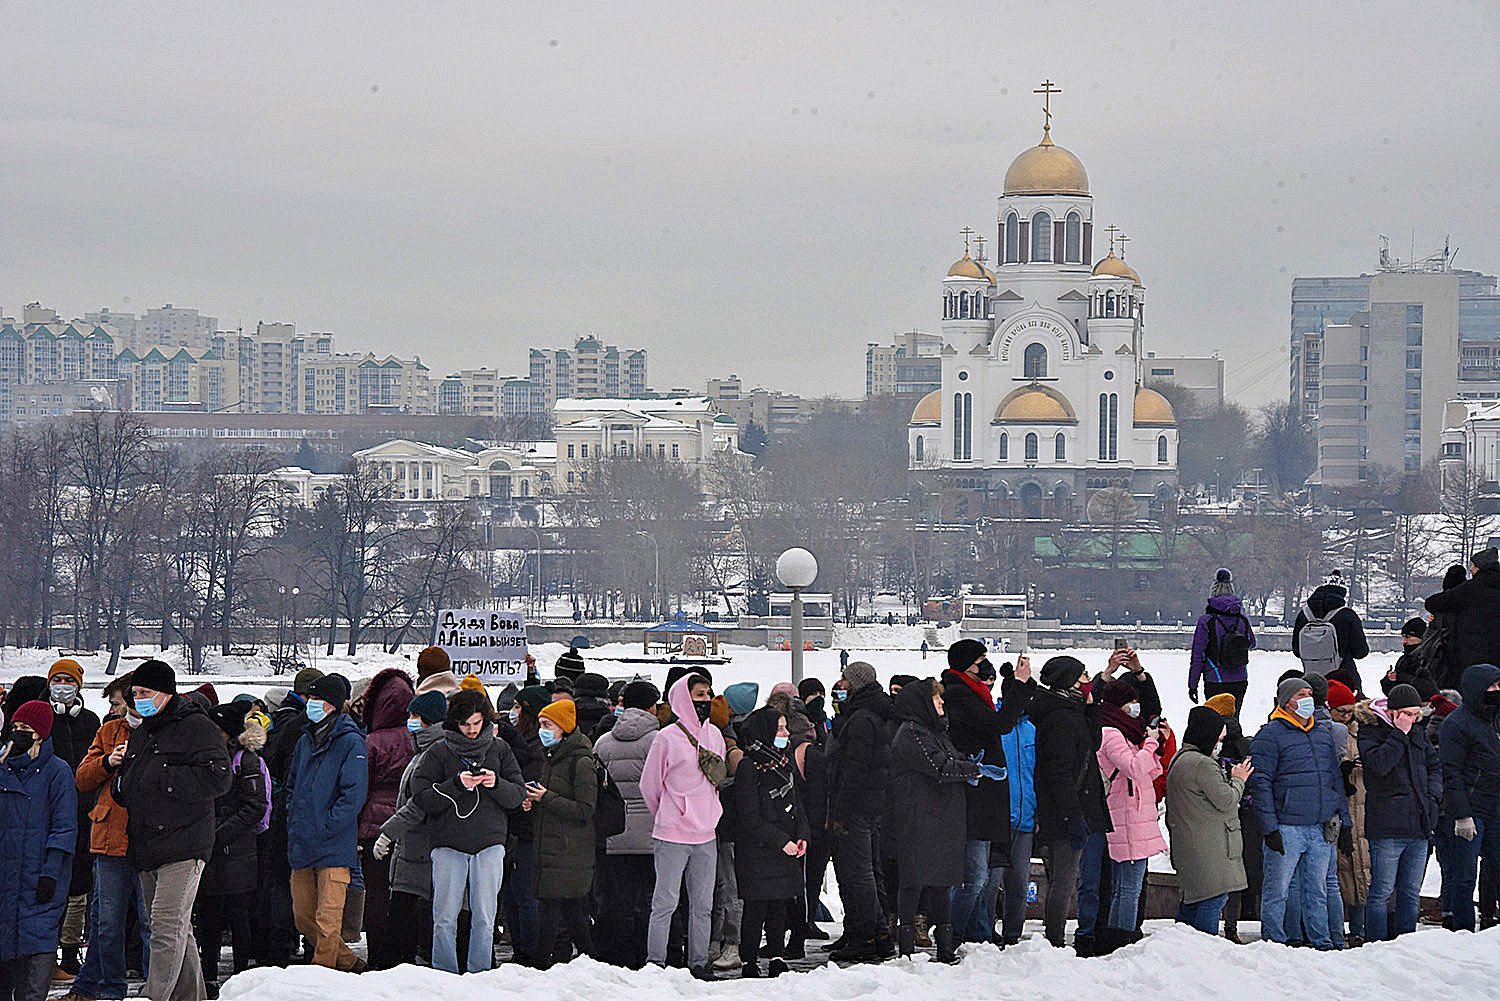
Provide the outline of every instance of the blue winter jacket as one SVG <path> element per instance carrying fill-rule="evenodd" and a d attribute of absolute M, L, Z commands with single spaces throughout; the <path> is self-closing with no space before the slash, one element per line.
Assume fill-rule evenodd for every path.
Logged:
<path fill-rule="evenodd" d="M 1346 826 L 1352 826 L 1340 768 L 1342 754 L 1329 727 L 1317 726 L 1305 732 L 1283 719 L 1274 717 L 1258 730 L 1250 745 L 1254 769 L 1248 784 L 1257 816 L 1265 832 L 1278 831 L 1282 826 L 1318 826 L 1337 815 Z"/>
<path fill-rule="evenodd" d="M 1035 774 L 1035 727 L 1024 714 L 1010 732 L 1000 736 L 1009 777 L 1010 819 L 1012 831 L 1034 832 L 1036 807 Z"/>
<path fill-rule="evenodd" d="M 368 770 L 365 734 L 348 713 L 339 713 L 324 741 L 316 742 L 311 724 L 296 745 L 286 783 L 288 827 L 288 858 L 291 869 L 341 867 L 358 870 L 357 846 L 358 818 L 367 798 Z"/>
<path fill-rule="evenodd" d="M 77 797 L 72 774 L 66 762 L 54 755 L 50 739 L 43 741 L 36 759 L 17 754 L 0 763 L 0 963 L 55 950 L 67 901 L 77 824 Z M 51 901 L 45 904 L 36 904 L 38 880 L 48 875 L 57 882 Z"/>

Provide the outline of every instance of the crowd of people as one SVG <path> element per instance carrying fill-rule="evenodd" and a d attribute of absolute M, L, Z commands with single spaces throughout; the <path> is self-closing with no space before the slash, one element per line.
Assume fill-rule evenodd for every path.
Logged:
<path fill-rule="evenodd" d="M 1496 920 L 1491 880 L 1500 864 L 1500 655 L 1491 628 L 1500 607 L 1500 555 L 1486 549 L 1427 602 L 1433 617 L 1406 624 L 1402 657 L 1367 696 L 1357 669 L 1369 646 L 1336 578 L 1310 596 L 1293 636 L 1303 667 L 1280 678 L 1273 705 L 1246 705 L 1254 637 L 1227 569 L 1218 572 L 1194 641 L 1188 687 L 1194 705 L 1177 734 L 1139 653 L 1122 645 L 1096 674 L 1072 655 L 995 665 L 984 642 L 954 641 L 939 676 L 891 675 L 883 685 L 870 662 L 842 657 L 839 681 L 717 686 L 708 667 L 673 665 L 663 692 L 646 679 L 610 682 L 570 649 L 548 680 L 491 691 L 476 677 L 457 678 L 441 648 L 422 650 L 415 674 L 389 669 L 362 683 L 304 668 L 290 686 L 221 703 L 212 685 L 181 692 L 171 666 L 151 659 L 104 688 L 110 711 L 102 722 L 83 704 L 83 667 L 67 658 L 6 691 L 0 751 L 0 1000 L 41 1001 L 56 984 L 70 984 L 66 1001 L 122 999 L 132 978 L 153 1001 L 202 1001 L 228 972 L 303 961 L 351 973 L 417 963 L 453 973 L 490 970 L 503 934 L 514 962 L 544 970 L 580 954 L 623 967 L 684 966 L 697 978 L 777 976 L 819 943 L 834 963 L 875 962 L 932 947 L 938 962 L 956 963 L 960 943 L 1016 944 L 1022 936 L 1036 859 L 1046 941 L 1073 950 L 1100 957 L 1138 940 L 1147 911 L 1149 859 L 1168 852 L 1177 877 L 1177 921 L 1238 942 L 1240 920 L 1259 920 L 1263 938 L 1330 951 L 1412 932 L 1430 854 L 1442 870 L 1442 922 L 1458 931 Z M 831 864 L 843 909 L 842 935 L 830 942 L 822 896 Z"/>

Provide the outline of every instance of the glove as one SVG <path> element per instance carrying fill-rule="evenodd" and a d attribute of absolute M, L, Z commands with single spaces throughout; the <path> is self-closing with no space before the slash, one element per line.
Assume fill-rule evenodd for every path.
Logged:
<path fill-rule="evenodd" d="M 1265 845 L 1278 854 L 1285 855 L 1285 849 L 1282 835 L 1280 830 L 1268 832 L 1265 836 Z"/>
<path fill-rule="evenodd" d="M 1357 789 L 1352 781 L 1352 773 L 1357 764 L 1357 760 L 1352 759 L 1341 762 L 1340 768 L 1346 796 L 1350 797 L 1355 796 Z"/>
<path fill-rule="evenodd" d="M 37 888 L 35 901 L 37 905 L 45 905 L 51 902 L 56 892 L 57 882 L 54 877 L 42 876 L 37 880 Z"/>
<path fill-rule="evenodd" d="M 384 860 L 388 855 L 392 845 L 391 839 L 385 834 L 381 833 L 377 838 L 373 847 L 373 855 L 378 860 Z"/>
<path fill-rule="evenodd" d="M 1338 849 L 1341 855 L 1352 856 L 1354 851 L 1353 835 L 1351 827 L 1343 827 L 1340 832 L 1338 842 Z"/>
<path fill-rule="evenodd" d="M 1199 693 L 1197 689 L 1191 686 L 1188 691 L 1188 695 L 1191 702 L 1195 705 L 1199 704 Z"/>
<path fill-rule="evenodd" d="M 1473 817 L 1466 817 L 1455 820 L 1454 830 L 1455 836 L 1461 838 L 1466 841 L 1472 841 L 1477 835 L 1477 827 Z"/>
<path fill-rule="evenodd" d="M 1005 768 L 1001 766 L 990 764 L 981 764 L 979 767 L 979 773 L 981 778 L 994 781 L 1001 781 L 1007 779 L 1007 772 Z"/>

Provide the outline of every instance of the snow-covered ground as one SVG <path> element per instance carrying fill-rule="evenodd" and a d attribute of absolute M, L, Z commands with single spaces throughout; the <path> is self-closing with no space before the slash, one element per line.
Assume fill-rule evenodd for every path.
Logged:
<path fill-rule="evenodd" d="M 1280 1001 L 1485 996 L 1494 979 L 1494 949 L 1500 945 L 1500 928 L 1475 936 L 1427 929 L 1399 939 L 1337 954 L 1261 943 L 1240 946 L 1170 923 L 1148 923 L 1145 941 L 1102 959 L 1082 960 L 1035 937 L 1003 952 L 988 946 L 966 947 L 961 964 L 947 968 L 925 958 L 841 969 L 829 966 L 778 980 L 734 981 L 709 986 L 692 980 L 685 971 L 628 971 L 581 959 L 543 973 L 512 965 L 463 978 L 414 966 L 356 977 L 315 967 L 252 970 L 228 980 L 220 996 L 226 1001 L 326 1001 L 330 998 L 358 997 L 364 1001 L 407 1001 L 412 998 L 469 1000 L 481 996 L 531 998 L 608 998 L 612 1001 L 659 1001 L 663 999 L 716 997 L 771 1000 L 794 996 L 801 1001 L 845 1001 L 877 997 L 889 1001 L 994 1001 L 1025 998 L 1029 1001 L 1139 1001 L 1143 998 L 1276 998 Z"/>

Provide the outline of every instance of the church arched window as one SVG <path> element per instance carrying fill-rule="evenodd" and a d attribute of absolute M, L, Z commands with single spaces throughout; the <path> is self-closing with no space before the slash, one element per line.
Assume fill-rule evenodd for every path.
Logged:
<path fill-rule="evenodd" d="M 1004 263 L 1019 263 L 1019 220 L 1016 212 L 1010 212 L 1005 219 L 1004 244 Z"/>
<path fill-rule="evenodd" d="M 1025 450 L 1025 459 L 1029 462 L 1034 462 L 1038 461 L 1039 455 L 1039 443 L 1038 434 L 1031 432 L 1025 436 L 1024 446 Z"/>
<path fill-rule="evenodd" d="M 1104 317 L 1114 317 L 1116 314 L 1116 303 L 1115 294 L 1111 291 L 1105 293 L 1105 302 Z"/>
<path fill-rule="evenodd" d="M 1008 461 L 1008 436 L 1004 431 L 999 435 L 998 450 L 998 457 L 1000 461 Z"/>
<path fill-rule="evenodd" d="M 1032 343 L 1025 348 L 1023 359 L 1023 374 L 1024 378 L 1037 379 L 1046 378 L 1048 374 L 1048 354 L 1045 346 L 1040 343 Z"/>
<path fill-rule="evenodd" d="M 1168 438 L 1164 435 L 1159 435 L 1157 442 L 1157 462 L 1164 465 L 1168 463 Z"/>
<path fill-rule="evenodd" d="M 1052 225 L 1050 216 L 1044 211 L 1039 211 L 1032 216 L 1030 229 L 1031 237 L 1030 258 L 1031 262 L 1050 262 L 1052 258 Z"/>
<path fill-rule="evenodd" d="M 925 443 L 924 436 L 918 435 L 915 439 L 915 461 L 922 462 L 925 457 Z"/>
<path fill-rule="evenodd" d="M 1067 457 L 1066 440 L 1064 433 L 1058 432 L 1055 437 L 1055 443 L 1054 452 L 1056 461 L 1061 462 L 1065 461 Z"/>
<path fill-rule="evenodd" d="M 1076 212 L 1071 212 L 1066 216 L 1065 235 L 1065 261 L 1072 263 L 1082 262 L 1082 223 L 1081 216 Z"/>

